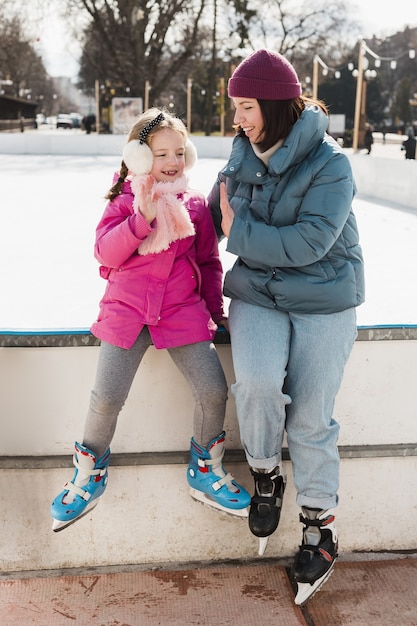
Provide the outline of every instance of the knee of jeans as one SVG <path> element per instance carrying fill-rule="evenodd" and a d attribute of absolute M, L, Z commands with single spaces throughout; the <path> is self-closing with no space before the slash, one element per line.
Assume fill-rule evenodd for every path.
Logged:
<path fill-rule="evenodd" d="M 283 389 L 283 382 L 272 370 L 267 372 L 249 372 L 243 375 L 242 374 L 237 377 L 233 387 L 237 388 L 246 389 L 251 394 L 255 393 L 258 395 L 272 395 L 281 394 Z"/>

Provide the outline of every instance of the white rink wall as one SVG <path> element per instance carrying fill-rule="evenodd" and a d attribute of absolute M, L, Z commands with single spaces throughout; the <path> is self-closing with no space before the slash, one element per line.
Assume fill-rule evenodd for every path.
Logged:
<path fill-rule="evenodd" d="M 0 395 L 1 399 L 0 476 L 1 509 L 0 518 L 2 568 L 4 572 L 134 564 L 176 563 L 257 558 L 257 539 L 250 534 L 246 522 L 208 509 L 190 499 L 186 479 L 186 466 L 193 409 L 192 395 L 165 351 L 148 350 L 119 421 L 113 445 L 108 489 L 94 512 L 59 534 L 51 532 L 50 501 L 72 476 L 71 456 L 74 439 L 81 439 L 90 390 L 94 379 L 98 348 L 88 335 L 73 334 L 66 342 L 53 341 L 48 334 L 32 338 L 6 329 L 0 335 Z M 415 523 L 417 506 L 417 330 L 410 306 L 405 324 L 363 326 L 354 347 L 335 406 L 335 418 L 340 422 L 341 486 L 337 519 L 341 552 L 417 550 Z M 417 194 L 411 192 L 416 179 L 416 163 L 349 153 L 360 193 L 402 206 L 412 213 L 417 209 Z M 111 135 L 43 135 L 35 133 L 0 134 L 0 154 L 38 154 L 119 155 L 125 138 Z M 271 537 L 265 557 L 290 557 L 299 545 L 301 534 L 289 461 L 285 460 L 288 482 L 279 530 Z M 252 492 L 252 480 L 241 450 L 234 403 L 230 394 L 226 416 L 227 444 L 226 466 Z M 194 138 L 200 158 L 227 158 L 231 138 Z M 230 385 L 234 377 L 229 343 L 218 343 L 218 350 Z M 55 284 L 52 290 L 59 299 L 59 285 Z M 88 218 L 93 228 L 95 215 Z M 408 286 L 412 299 L 412 280 Z"/>
<path fill-rule="evenodd" d="M 244 521 L 208 509 L 189 498 L 186 480 L 186 465 L 193 409 L 191 394 L 166 352 L 149 349 L 121 415 L 113 444 L 108 488 L 97 508 L 76 524 L 59 533 L 52 533 L 49 509 L 51 500 L 72 475 L 71 460 L 73 440 L 81 437 L 86 407 L 95 372 L 98 346 L 70 347 L 5 347 L 0 350 L 0 388 L 4 426 L 0 446 L 0 491 L 3 495 L 0 522 L 3 571 L 41 570 L 78 567 L 257 558 L 257 543 Z M 356 341 L 335 407 L 335 418 L 340 422 L 341 486 L 337 519 L 342 552 L 417 550 L 414 520 L 417 512 L 417 388 L 415 384 L 417 345 L 415 329 L 367 330 L 359 331 L 363 339 Z M 301 535 L 289 461 L 285 462 L 288 480 L 280 529 L 269 541 L 266 557 L 289 557 L 296 551 Z M 228 435 L 226 466 L 251 491 L 253 482 L 241 451 L 233 398 L 229 398 L 226 425 Z M 234 380 L 229 344 L 217 346 L 229 383 Z"/>

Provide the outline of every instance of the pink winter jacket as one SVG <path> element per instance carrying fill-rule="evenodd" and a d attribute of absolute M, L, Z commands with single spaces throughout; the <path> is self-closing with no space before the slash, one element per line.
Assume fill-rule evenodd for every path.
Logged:
<path fill-rule="evenodd" d="M 195 235 L 174 241 L 163 252 L 138 255 L 138 247 L 154 229 L 139 213 L 135 213 L 133 207 L 133 195 L 130 182 L 126 181 L 123 185 L 122 193 L 107 205 L 96 230 L 95 257 L 101 264 L 100 275 L 107 280 L 107 286 L 101 302 L 98 318 L 91 327 L 91 331 L 96 337 L 109 343 L 127 349 L 133 345 L 144 325 L 148 326 L 155 347 L 159 349 L 179 346 L 213 339 L 217 328 L 216 323 L 224 317 L 222 289 L 222 268 L 219 256 L 217 239 L 209 208 L 205 199 L 200 193 L 187 191 L 183 199 L 195 229 Z"/>

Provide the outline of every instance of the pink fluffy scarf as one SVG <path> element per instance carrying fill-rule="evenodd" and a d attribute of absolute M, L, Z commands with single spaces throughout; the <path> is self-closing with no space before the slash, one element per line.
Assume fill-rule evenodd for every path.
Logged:
<path fill-rule="evenodd" d="M 187 177 L 183 176 L 172 182 L 155 182 L 152 189 L 153 202 L 157 202 L 157 208 L 156 227 L 140 245 L 137 252 L 142 255 L 153 253 L 158 253 L 168 249 L 169 245 L 174 241 L 188 237 L 195 234 L 195 230 L 189 214 L 183 202 L 183 196 L 188 187 L 188 182 Z M 139 213 L 139 201 L 138 191 L 146 176 L 137 175 L 132 177 L 131 186 L 134 196 L 133 206 L 135 213 Z"/>

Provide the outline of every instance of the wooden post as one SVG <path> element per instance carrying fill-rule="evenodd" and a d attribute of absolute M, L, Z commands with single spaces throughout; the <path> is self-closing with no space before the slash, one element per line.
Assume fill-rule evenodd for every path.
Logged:
<path fill-rule="evenodd" d="M 192 101 L 192 79 L 188 77 L 187 82 L 187 128 L 189 135 L 191 132 L 191 123 Z"/>
<path fill-rule="evenodd" d="M 354 152 L 358 152 L 358 146 L 359 132 L 361 113 L 362 90 L 363 76 L 363 65 L 364 47 L 364 43 L 362 40 L 359 47 L 358 70 L 357 82 L 356 89 L 356 94 L 355 111 L 354 118 L 353 141 L 353 148 Z"/>

